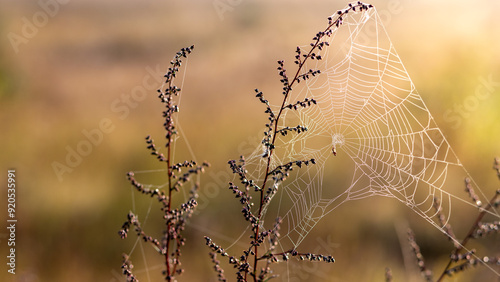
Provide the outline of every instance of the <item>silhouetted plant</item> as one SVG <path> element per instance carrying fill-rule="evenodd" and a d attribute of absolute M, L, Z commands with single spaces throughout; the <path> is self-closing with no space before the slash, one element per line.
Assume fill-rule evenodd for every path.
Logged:
<path fill-rule="evenodd" d="M 237 160 L 228 161 L 233 174 L 238 176 L 240 184 L 229 183 L 229 187 L 242 206 L 241 212 L 251 228 L 250 243 L 240 256 L 230 256 L 225 250 L 215 243 L 209 237 L 205 237 L 206 243 L 212 251 L 211 256 L 220 281 L 226 281 L 218 261 L 214 259 L 214 252 L 227 257 L 229 264 L 236 268 L 236 277 L 238 281 L 248 281 L 249 277 L 255 281 L 266 281 L 274 277 L 270 268 L 271 264 L 281 261 L 286 261 L 293 257 L 301 260 L 335 262 L 334 258 L 330 256 L 300 252 L 294 249 L 283 252 L 275 252 L 275 248 L 278 242 L 281 219 L 277 218 L 275 224 L 270 228 L 266 229 L 262 224 L 263 208 L 267 205 L 279 188 L 274 183 L 280 183 L 286 180 L 292 170 L 297 167 L 312 165 L 316 163 L 315 159 L 298 160 L 274 166 L 271 165 L 272 156 L 277 147 L 277 135 L 298 134 L 304 133 L 308 129 L 300 124 L 295 127 L 280 127 L 280 119 L 285 111 L 296 111 L 316 105 L 317 101 L 309 98 L 293 103 L 289 103 L 289 98 L 295 84 L 308 79 L 313 76 L 320 75 L 320 70 L 304 69 L 307 60 L 322 60 L 320 52 L 329 45 L 325 38 L 331 36 L 334 29 L 342 25 L 344 16 L 350 11 L 360 11 L 369 9 L 373 6 L 359 2 L 349 5 L 347 9 L 338 12 L 335 19 L 329 16 L 327 28 L 317 33 L 313 38 L 308 52 L 304 54 L 301 48 L 297 47 L 294 63 L 298 66 L 293 75 L 289 77 L 283 61 L 278 61 L 278 71 L 282 85 L 283 100 L 278 111 L 274 112 L 271 108 L 269 102 L 261 91 L 255 88 L 256 96 L 266 107 L 265 112 L 268 116 L 269 121 L 265 126 L 264 137 L 262 141 L 264 152 L 262 156 L 267 162 L 262 183 L 258 183 L 247 176 L 246 159 L 242 156 Z M 265 253 L 261 254 L 265 239 L 269 242 L 270 246 Z M 265 267 L 259 268 L 259 262 L 263 262 Z M 269 185 L 270 179 L 274 184 Z"/>
<path fill-rule="evenodd" d="M 460 242 L 455 235 L 450 224 L 446 223 L 439 200 L 435 197 L 434 202 L 434 206 L 438 223 L 442 226 L 446 236 L 453 243 L 454 247 L 450 254 L 450 258 L 448 263 L 436 281 L 440 282 L 447 276 L 451 276 L 457 274 L 466 270 L 473 266 L 485 264 L 496 265 L 500 264 L 500 256 L 490 256 L 486 255 L 481 257 L 478 256 L 475 249 L 467 250 L 466 246 L 469 241 L 473 239 L 479 239 L 494 234 L 500 233 L 500 222 L 496 221 L 487 223 L 481 221 L 490 209 L 497 209 L 500 205 L 500 190 L 497 190 L 494 195 L 488 203 L 484 204 L 478 198 L 471 184 L 470 179 L 465 178 L 465 191 L 477 206 L 479 211 L 478 215 L 472 224 L 470 229 L 462 241 Z M 427 281 L 433 281 L 432 273 L 425 265 L 424 258 L 416 241 L 415 236 L 412 230 L 408 228 L 408 240 L 420 271 Z M 494 168 L 500 180 L 500 159 L 495 157 L 494 164 Z"/>
<path fill-rule="evenodd" d="M 185 242 L 182 232 L 185 228 L 186 222 L 191 216 L 197 205 L 197 199 L 198 183 L 194 184 L 191 190 L 189 199 L 176 208 L 172 207 L 172 193 L 179 190 L 185 183 L 189 182 L 192 175 L 202 173 L 205 167 L 210 166 L 206 162 L 200 165 L 193 161 L 174 163 L 173 156 L 173 148 L 174 141 L 173 136 L 177 134 L 173 116 L 180 109 L 175 103 L 175 98 L 182 90 L 173 84 L 174 79 L 179 71 L 183 59 L 192 52 L 194 46 L 181 49 L 175 56 L 165 76 L 165 88 L 158 90 L 160 101 L 166 105 L 162 115 L 165 119 L 164 127 L 166 131 L 166 155 L 158 151 L 153 140 L 150 136 L 146 136 L 147 149 L 161 162 L 166 164 L 168 181 L 166 191 L 158 189 L 151 190 L 135 180 L 133 171 L 126 174 L 128 179 L 138 192 L 156 198 L 160 203 L 160 209 L 164 212 L 165 228 L 162 238 L 158 239 L 148 235 L 144 232 L 136 215 L 130 212 L 119 233 L 122 239 L 127 237 L 129 230 L 133 225 L 135 233 L 147 243 L 151 244 L 156 251 L 165 258 L 165 269 L 163 273 L 167 281 L 174 281 L 174 276 L 182 274 L 183 270 L 180 263 L 181 249 Z M 122 266 L 123 272 L 128 281 L 138 281 L 131 271 L 133 267 L 127 255 L 123 255 L 124 259 Z"/>

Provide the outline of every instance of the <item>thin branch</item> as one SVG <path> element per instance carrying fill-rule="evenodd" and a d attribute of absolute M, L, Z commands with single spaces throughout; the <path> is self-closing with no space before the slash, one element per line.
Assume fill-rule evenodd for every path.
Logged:
<path fill-rule="evenodd" d="M 481 210 L 471 227 L 469 231 L 461 243 L 455 249 L 451 257 L 452 257 L 459 255 L 460 251 L 465 248 L 465 244 L 466 245 L 470 239 L 474 238 L 474 234 L 475 234 L 477 229 L 480 227 L 480 223 L 482 219 L 487 213 L 495 204 L 500 194 L 500 190 L 497 190 L 495 194 L 486 206 L 483 208 Z M 451 258 L 450 259 L 444 270 L 441 274 L 437 281 L 438 282 L 442 281 L 444 279 L 445 275 L 449 274 L 450 267 L 453 263 L 453 259 Z"/>
<path fill-rule="evenodd" d="M 280 73 L 282 77 L 281 81 L 284 85 L 283 90 L 284 97 L 281 106 L 277 115 L 270 118 L 274 125 L 271 142 L 268 146 L 267 161 L 266 169 L 261 187 L 260 194 L 259 208 L 257 216 L 258 221 L 254 229 L 254 238 L 258 237 L 265 196 L 264 192 L 268 179 L 270 171 L 271 159 L 274 151 L 276 139 L 278 132 L 278 125 L 283 112 L 287 107 L 287 101 L 295 83 L 299 83 L 301 79 L 307 79 L 308 74 L 314 75 L 319 74 L 319 71 L 310 70 L 305 74 L 301 74 L 306 62 L 309 58 L 320 60 L 321 56 L 314 53 L 316 49 L 322 49 L 324 45 L 328 45 L 328 43 L 322 41 L 323 37 L 332 35 L 332 28 L 334 27 L 338 28 L 343 22 L 343 17 L 350 11 L 356 11 L 357 8 L 362 11 L 373 7 L 372 5 L 368 5 L 358 1 L 356 4 L 349 4 L 349 7 L 342 11 L 338 11 L 338 16 L 336 20 L 333 20 L 330 16 L 327 28 L 323 31 L 318 32 L 313 39 L 313 43 L 310 44 L 311 48 L 307 54 L 302 54 L 303 58 L 300 57 L 300 48 L 297 48 L 297 54 L 295 63 L 299 65 L 290 84 L 283 66 L 283 61 L 278 61 Z M 257 281 L 258 247 L 258 245 L 255 245 L 254 250 L 253 275 L 255 281 Z M 245 272 L 245 281 L 247 276 Z"/>

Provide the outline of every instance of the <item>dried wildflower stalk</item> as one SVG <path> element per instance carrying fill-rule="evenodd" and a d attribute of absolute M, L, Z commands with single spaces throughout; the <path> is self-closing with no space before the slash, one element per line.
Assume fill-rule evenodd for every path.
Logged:
<path fill-rule="evenodd" d="M 132 272 L 133 267 L 134 267 L 130 261 L 128 255 L 124 254 L 123 253 L 122 271 L 125 276 L 126 276 L 127 280 L 127 281 L 134 282 L 138 281 Z"/>
<path fill-rule="evenodd" d="M 424 257 L 423 256 L 420 250 L 420 248 L 416 241 L 415 235 L 413 231 L 409 228 L 408 229 L 408 241 L 413 254 L 414 254 L 415 258 L 416 258 L 417 264 L 421 273 L 427 281 L 432 281 L 432 273 L 425 265 Z"/>
<path fill-rule="evenodd" d="M 477 205 L 480 212 L 471 227 L 469 231 L 460 244 L 455 244 L 455 247 L 450 256 L 450 259 L 447 265 L 437 281 L 442 281 L 446 275 L 450 276 L 466 269 L 470 266 L 474 266 L 480 263 L 492 264 L 498 261 L 499 257 L 491 257 L 485 256 L 482 260 L 473 255 L 475 251 L 474 249 L 463 254 L 461 254 L 470 239 L 480 238 L 491 234 L 500 232 L 498 228 L 499 224 L 498 222 L 488 223 L 481 223 L 482 219 L 490 209 L 497 209 L 500 194 L 500 190 L 497 190 L 491 200 L 486 205 L 482 206 L 482 204 L 479 200 L 470 184 L 470 180 L 466 178 L 465 183 L 466 187 L 465 190 L 469 195 L 472 201 Z M 494 169 L 498 172 L 498 158 L 496 158 Z M 452 267 L 452 265 L 458 263 L 460 264 Z"/>
<path fill-rule="evenodd" d="M 475 249 L 467 250 L 465 245 L 472 239 L 478 239 L 492 234 L 496 234 L 500 232 L 500 222 L 496 221 L 488 223 L 480 222 L 490 209 L 496 209 L 500 204 L 500 190 L 497 190 L 491 200 L 487 204 L 483 205 L 476 194 L 471 184 L 470 179 L 465 178 L 465 191 L 469 196 L 474 204 L 478 207 L 479 213 L 467 234 L 461 242 L 458 241 L 450 225 L 445 220 L 442 211 L 441 204 L 437 198 L 434 199 L 434 207 L 436 211 L 437 220 L 442 227 L 446 236 L 454 243 L 454 248 L 450 255 L 450 259 L 444 270 L 436 281 L 439 282 L 443 280 L 445 276 L 451 276 L 477 265 L 484 264 L 498 265 L 500 261 L 500 257 L 495 257 L 485 256 L 479 259 Z M 413 232 L 409 229 L 408 237 L 410 246 L 415 256 L 417 263 L 422 274 L 428 281 L 432 281 L 432 273 L 425 266 L 423 256 L 415 239 Z M 493 167 L 500 179 L 500 158 L 495 158 Z"/>
<path fill-rule="evenodd" d="M 174 281 L 174 277 L 182 273 L 180 258 L 181 254 L 181 248 L 186 241 L 181 234 L 185 227 L 186 221 L 192 214 L 197 205 L 196 200 L 197 196 L 198 184 L 194 184 L 187 201 L 176 208 L 172 208 L 172 192 L 177 191 L 190 180 L 191 175 L 203 172 L 208 163 L 200 165 L 193 161 L 186 161 L 174 164 L 172 154 L 173 138 L 177 133 L 173 116 L 180 109 L 175 103 L 175 99 L 179 94 L 181 89 L 173 84 L 174 79 L 184 58 L 193 51 L 194 45 L 180 50 L 175 56 L 165 76 L 165 89 L 158 89 L 160 101 L 166 105 L 162 115 L 165 119 L 164 127 L 166 131 L 166 155 L 158 151 L 153 140 L 150 136 L 146 137 L 147 148 L 161 163 L 166 163 L 167 169 L 168 186 L 165 191 L 157 189 L 152 190 L 135 180 L 133 171 L 128 173 L 127 177 L 136 190 L 151 197 L 155 197 L 160 203 L 164 214 L 165 228 L 162 239 L 157 239 L 147 235 L 143 230 L 135 214 L 130 212 L 119 233 L 122 239 L 127 237 L 130 227 L 134 226 L 135 233 L 147 243 L 151 244 L 154 249 L 165 258 L 165 269 L 162 273 L 167 281 Z M 123 274 L 127 276 L 127 281 L 139 281 L 132 273 L 132 265 L 128 257 L 124 254 L 124 261 L 122 265 Z"/>
<path fill-rule="evenodd" d="M 289 96 L 295 84 L 320 74 L 320 70 L 305 70 L 304 67 L 307 60 L 322 60 L 321 50 L 329 45 L 325 38 L 331 36 L 334 29 L 342 25 L 344 16 L 351 11 L 369 10 L 373 6 L 358 2 L 336 13 L 336 19 L 329 17 L 326 29 L 317 33 L 313 38 L 308 52 L 304 54 L 302 49 L 297 46 L 295 60 L 297 68 L 292 77 L 288 76 L 283 61 L 278 61 L 278 70 L 283 89 L 283 100 L 278 111 L 274 112 L 262 92 L 256 89 L 256 96 L 266 107 L 265 113 L 268 114 L 268 121 L 262 142 L 265 151 L 262 157 L 266 159 L 267 165 L 263 177 L 263 181 L 260 185 L 253 180 L 248 178 L 244 157 L 240 156 L 239 160 L 228 161 L 233 173 L 239 177 L 240 184 L 229 183 L 229 187 L 242 206 L 242 212 L 245 219 L 251 226 L 250 244 L 240 257 L 230 256 L 218 245 L 213 242 L 209 237 L 205 237 L 207 244 L 212 251 L 228 257 L 229 263 L 237 269 L 236 276 L 238 281 L 248 281 L 249 277 L 254 281 L 266 281 L 274 277 L 271 273 L 270 264 L 281 261 L 285 261 L 292 257 L 302 260 L 334 262 L 333 258 L 329 256 L 306 253 L 301 253 L 293 249 L 278 253 L 274 252 L 279 238 L 280 217 L 271 229 L 264 229 L 261 221 L 263 208 L 271 200 L 273 195 L 277 192 L 278 186 L 274 184 L 284 182 L 294 167 L 299 167 L 316 164 L 314 159 L 304 160 L 298 160 L 272 167 L 271 160 L 276 147 L 277 138 L 278 134 L 284 136 L 288 134 L 300 134 L 308 129 L 301 125 L 294 127 L 279 127 L 283 111 L 292 110 L 296 111 L 307 107 L 314 106 L 317 102 L 310 98 L 294 103 L 289 103 Z M 267 240 L 271 245 L 265 254 L 260 254 L 263 242 Z M 220 265 L 216 263 L 215 268 L 219 274 L 219 281 L 225 281 L 220 278 Z M 252 192 L 257 194 L 257 201 L 253 200 Z M 259 269 L 259 265 L 261 261 L 265 262 L 265 266 Z M 273 184 L 268 184 L 272 180 Z"/>

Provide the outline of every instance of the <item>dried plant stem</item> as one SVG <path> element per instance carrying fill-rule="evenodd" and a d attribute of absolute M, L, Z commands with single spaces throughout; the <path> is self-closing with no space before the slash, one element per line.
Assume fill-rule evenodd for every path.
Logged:
<path fill-rule="evenodd" d="M 301 260 L 320 261 L 331 263 L 335 262 L 334 257 L 309 253 L 300 253 L 294 249 L 278 253 L 273 252 L 278 243 L 281 220 L 279 216 L 273 228 L 268 230 L 263 229 L 263 207 L 269 203 L 278 189 L 279 185 L 289 176 L 289 172 L 296 166 L 299 168 L 316 163 L 315 159 L 297 160 L 271 167 L 273 155 L 278 141 L 278 133 L 285 137 L 288 133 L 300 134 L 308 129 L 302 125 L 292 127 L 279 125 L 285 110 L 292 110 L 296 111 L 300 108 L 304 108 L 318 104 L 315 99 L 308 98 L 294 103 L 288 104 L 293 86 L 316 75 L 320 74 L 320 70 L 305 70 L 307 60 L 321 60 L 322 56 L 317 53 L 330 44 L 323 38 L 332 36 L 333 28 L 338 28 L 342 25 L 344 16 L 351 11 L 361 11 L 370 9 L 374 6 L 357 2 L 336 13 L 336 19 L 329 17 L 327 26 L 323 31 L 319 31 L 313 38 L 308 52 L 303 53 L 299 46 L 296 50 L 295 63 L 297 67 L 291 80 L 287 76 L 283 61 L 278 61 L 278 68 L 280 80 L 283 86 L 281 108 L 273 110 L 261 91 L 255 88 L 256 96 L 266 106 L 269 122 L 265 125 L 266 129 L 262 143 L 265 147 L 262 157 L 265 163 L 264 175 L 260 175 L 262 180 L 262 185 L 258 186 L 254 180 L 248 178 L 244 157 L 240 156 L 239 160 L 230 160 L 228 164 L 243 186 L 241 190 L 234 182 L 229 182 L 229 188 L 243 207 L 241 211 L 245 219 L 251 226 L 251 241 L 248 248 L 244 249 L 241 256 L 230 256 L 218 245 L 213 242 L 211 238 L 205 237 L 207 246 L 214 252 L 219 253 L 223 256 L 228 256 L 229 262 L 237 270 L 236 277 L 238 282 L 247 282 L 249 275 L 253 277 L 253 282 L 263 282 L 275 277 L 270 268 L 270 264 L 288 260 L 290 256 Z M 265 254 L 259 256 L 259 249 L 265 240 L 269 240 L 270 247 Z M 252 188 L 260 198 L 254 200 L 250 192 Z M 259 269 L 258 265 L 261 260 L 265 260 L 265 267 Z M 217 273 L 220 266 L 214 261 Z M 274 181 L 273 185 L 266 187 L 271 180 Z"/>
<path fill-rule="evenodd" d="M 489 202 L 485 207 L 481 209 L 481 211 L 478 215 L 471 227 L 469 231 L 463 240 L 455 249 L 452 255 L 453 258 L 453 256 L 457 256 L 460 252 L 465 246 L 472 237 L 473 239 L 473 235 L 479 226 L 479 224 L 482 219 L 486 214 L 494 205 L 497 200 L 497 199 L 500 194 L 500 190 L 497 190 L 495 194 Z M 442 281 L 450 268 L 451 264 L 452 266 L 453 261 L 451 258 L 444 270 L 441 274 L 437 281 L 438 282 Z"/>
<path fill-rule="evenodd" d="M 173 81 L 179 71 L 182 61 L 193 50 L 194 46 L 183 48 L 176 54 L 165 76 L 165 83 L 158 91 L 160 100 L 165 106 L 163 113 L 165 120 L 163 125 L 166 131 L 166 155 L 158 151 L 151 136 L 146 137 L 147 147 L 152 155 L 159 161 L 167 165 L 167 191 L 156 189 L 150 189 L 135 180 L 133 171 L 127 174 L 128 179 L 138 192 L 154 197 L 160 202 L 165 222 L 163 234 L 160 240 L 147 235 L 141 227 L 137 218 L 131 211 L 127 217 L 127 221 L 123 224 L 119 234 L 122 239 L 126 238 L 131 226 L 135 226 L 134 232 L 147 243 L 151 243 L 153 247 L 160 255 L 164 256 L 165 268 L 162 273 L 167 281 L 175 281 L 174 277 L 182 274 L 183 270 L 180 263 L 181 249 L 185 242 L 185 238 L 181 234 L 185 227 L 187 221 L 193 213 L 197 205 L 197 197 L 198 183 L 194 184 L 190 192 L 190 198 L 178 207 L 173 206 L 172 200 L 173 192 L 178 191 L 185 183 L 189 182 L 191 175 L 202 173 L 209 164 L 205 162 L 199 166 L 194 160 L 175 163 L 173 158 L 174 148 L 174 137 L 177 133 L 173 115 L 180 110 L 174 99 L 179 95 L 181 89 L 174 85 Z M 123 272 L 128 278 L 132 277 L 131 264 L 128 258 L 122 264 Z"/>
<path fill-rule="evenodd" d="M 166 161 L 168 170 L 168 192 L 167 213 L 171 213 L 172 190 L 172 178 L 173 170 L 171 164 L 171 150 L 172 138 L 170 135 L 169 139 L 166 145 L 167 149 L 167 157 Z M 167 227 L 165 235 L 166 237 L 166 253 L 164 254 L 165 258 L 166 270 L 166 277 L 170 277 L 171 273 L 174 273 L 169 269 L 171 268 L 169 259 L 170 253 L 170 240 L 171 242 L 170 232 L 172 221 L 168 220 L 167 223 Z M 172 118 L 165 122 L 167 123 L 166 128 L 171 128 L 173 124 Z M 173 78 L 168 83 L 168 89 L 172 88 Z M 168 109 L 172 107 L 172 100 L 170 100 L 167 105 Z"/>
<path fill-rule="evenodd" d="M 349 7 L 343 11 L 338 11 L 336 20 L 329 19 L 329 23 L 325 30 L 317 33 L 313 40 L 310 50 L 307 54 L 303 55 L 303 59 L 300 58 L 300 52 L 295 63 L 298 63 L 298 67 L 292 80 L 288 85 L 288 81 L 284 82 L 284 97 L 278 113 L 275 119 L 273 133 L 267 157 L 267 164 L 263 182 L 260 191 L 260 195 L 259 208 L 257 216 L 258 222 L 256 227 L 254 230 L 254 239 L 256 240 L 259 235 L 260 222 L 262 214 L 262 210 L 264 205 L 264 193 L 270 172 L 271 159 L 274 151 L 279 121 L 284 109 L 287 109 L 286 104 L 290 93 L 294 84 L 300 82 L 300 77 L 306 77 L 302 74 L 303 68 L 307 60 L 311 58 L 320 60 L 322 56 L 317 56 L 314 51 L 325 44 L 322 40 L 324 36 L 330 36 L 334 25 L 337 29 L 341 24 L 342 26 L 343 18 L 350 10 L 355 11 L 357 7 L 361 10 L 371 8 L 373 5 L 367 5 L 358 1 L 357 4 L 349 4 Z M 254 281 L 257 281 L 257 273 L 259 257 L 258 256 L 258 244 L 255 244 L 254 249 L 254 254 L 253 273 Z M 309 72 L 313 75 L 320 72 L 310 70 Z M 285 73 L 281 76 L 287 80 Z M 279 63 L 282 68 L 283 62 L 281 60 Z M 245 281 L 246 281 L 248 271 L 245 274 Z"/>

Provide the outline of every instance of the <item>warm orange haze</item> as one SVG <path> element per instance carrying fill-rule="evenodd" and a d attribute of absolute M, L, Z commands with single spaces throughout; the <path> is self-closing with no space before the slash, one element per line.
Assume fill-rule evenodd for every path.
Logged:
<path fill-rule="evenodd" d="M 132 231 L 125 241 L 117 234 L 132 209 L 152 236 L 161 237 L 164 222 L 157 201 L 134 191 L 127 179 L 127 172 L 134 171 L 139 181 L 157 188 L 165 183 L 164 167 L 150 155 L 144 138 L 150 134 L 159 149 L 165 144 L 162 111 L 157 92 L 172 58 L 179 49 L 195 44 L 195 48 L 184 62 L 176 83 L 182 90 L 176 121 L 178 132 L 174 157 L 176 161 L 193 160 L 211 163 L 200 178 L 198 205 L 184 232 L 186 240 L 182 255 L 182 267 L 186 270 L 177 281 L 218 281 L 203 236 L 209 236 L 228 251 L 238 255 L 247 245 L 249 232 L 239 238 L 248 226 L 242 217 L 240 205 L 227 184 L 235 180 L 227 161 L 251 155 L 261 142 L 268 116 L 254 89 L 258 88 L 273 105 L 279 105 L 283 96 L 277 61 L 282 59 L 291 77 L 296 46 L 306 49 L 316 33 L 326 27 L 330 15 L 347 6 L 347 1 L 211 1 L 2 1 L 0 16 L 0 99 L 2 188 L 0 247 L 1 252 L 0 281 L 126 281 L 121 273 L 122 253 L 130 254 L 139 281 L 162 281 L 163 260 L 151 246 L 142 243 Z M 392 0 L 372 2 L 408 74 L 432 117 L 463 166 L 478 186 L 481 199 L 490 199 L 498 187 L 498 179 L 492 167 L 494 157 L 500 156 L 500 41 L 497 21 L 500 4 L 492 1 L 426 1 Z M 276 281 L 384 281 L 385 267 L 390 267 L 395 281 L 421 281 L 418 266 L 408 254 L 406 227 L 411 226 L 428 265 L 436 280 L 447 264 L 453 245 L 441 232 L 408 206 L 404 198 L 375 196 L 345 202 L 319 220 L 303 240 L 301 234 L 288 233 L 291 244 L 300 241 L 299 250 L 332 255 L 336 263 L 290 261 L 275 265 Z M 335 135 L 328 140 L 328 163 L 336 167 L 322 174 L 322 192 L 331 196 L 347 189 L 353 181 L 347 136 Z M 458 238 L 465 236 L 477 215 L 458 206 L 451 209 L 451 223 Z M 482 281 L 496 278 L 500 268 L 478 266 L 454 277 L 459 281 Z M 468 199 L 462 175 L 451 169 L 447 172 L 448 185 L 443 189 L 462 199 Z M 469 244 L 481 255 L 499 256 L 497 234 Z M 8 179 L 15 179 L 15 233 L 8 222 L 8 201 L 14 197 Z M 9 236 L 15 235 L 15 275 L 9 273 Z M 233 268 L 226 263 L 226 258 L 218 257 L 229 281 L 235 281 Z M 189 186 L 174 195 L 174 205 L 189 198 Z M 296 181 L 298 191 L 308 184 Z M 499 220 L 493 215 L 484 220 Z M 339 73 L 331 71 L 329 79 Z"/>

